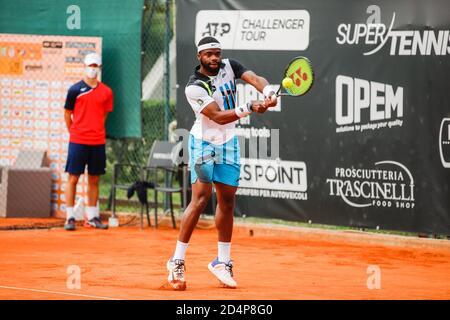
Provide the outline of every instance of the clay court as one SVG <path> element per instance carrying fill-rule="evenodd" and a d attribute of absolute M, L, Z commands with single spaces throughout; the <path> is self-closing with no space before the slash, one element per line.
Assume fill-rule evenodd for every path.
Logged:
<path fill-rule="evenodd" d="M 158 229 L 148 228 L 141 230 L 137 226 L 115 228 L 106 231 L 81 228 L 74 232 L 68 232 L 59 227 L 48 229 L 18 230 L 5 230 L 5 223 L 0 223 L 3 229 L 0 233 L 0 299 L 147 299 L 151 300 L 186 299 L 230 299 L 234 300 L 253 299 L 450 299 L 450 245 L 448 240 L 424 239 L 353 232 L 274 226 L 241 224 L 236 226 L 233 241 L 233 257 L 235 264 L 235 277 L 239 286 L 236 290 L 220 288 L 217 282 L 207 269 L 207 265 L 216 253 L 216 232 L 211 222 L 204 222 L 201 229 L 195 231 L 187 254 L 187 292 L 168 291 L 163 288 L 166 276 L 165 262 L 173 250 L 178 231 L 165 226 Z M 66 283 L 68 278 L 67 267 L 75 264 L 81 268 L 81 289 L 68 289 Z M 367 286 L 367 269 L 369 265 L 377 265 L 381 272 L 381 288 L 369 290 Z"/>

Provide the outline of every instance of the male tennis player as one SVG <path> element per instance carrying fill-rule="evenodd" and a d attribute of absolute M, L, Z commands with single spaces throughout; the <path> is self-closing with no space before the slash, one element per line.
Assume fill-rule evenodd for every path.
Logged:
<path fill-rule="evenodd" d="M 74 199 L 79 176 L 84 173 L 86 165 L 88 169 L 88 203 L 86 209 L 87 218 L 84 225 L 88 227 L 107 229 L 108 225 L 102 223 L 99 216 L 99 210 L 97 206 L 100 175 L 105 174 L 106 162 L 105 145 L 106 141 L 105 124 L 108 113 L 113 111 L 113 93 L 111 89 L 97 79 L 102 64 L 101 57 L 96 53 L 87 54 L 84 60 L 85 68 L 85 75 L 83 80 L 70 87 L 67 96 L 65 106 L 65 120 L 70 136 L 67 161 L 65 170 L 69 175 L 66 187 L 66 211 L 67 217 L 65 229 L 70 231 L 75 230 Z"/>
<path fill-rule="evenodd" d="M 239 119 L 247 116 L 253 112 L 264 113 L 268 108 L 276 105 L 277 101 L 274 90 L 268 83 L 266 79 L 245 68 L 242 64 L 235 60 L 222 58 L 221 46 L 218 40 L 212 37 L 205 37 L 199 41 L 197 49 L 197 58 L 201 64 L 196 68 L 185 89 L 186 97 L 196 116 L 195 122 L 190 132 L 190 160 L 192 191 L 192 199 L 182 217 L 179 236 L 174 254 L 167 263 L 168 274 L 168 282 L 174 290 L 185 290 L 186 286 L 185 277 L 185 255 L 191 235 L 211 195 L 213 182 L 216 190 L 218 203 L 215 214 L 215 221 L 218 232 L 218 256 L 208 265 L 209 269 L 225 287 L 235 288 L 237 284 L 233 278 L 232 263 L 230 252 L 232 235 L 235 198 L 240 176 L 240 154 L 238 140 L 234 132 L 235 122 Z M 265 101 L 246 103 L 240 106 L 236 106 L 236 79 L 240 79 L 252 85 L 266 97 Z"/>

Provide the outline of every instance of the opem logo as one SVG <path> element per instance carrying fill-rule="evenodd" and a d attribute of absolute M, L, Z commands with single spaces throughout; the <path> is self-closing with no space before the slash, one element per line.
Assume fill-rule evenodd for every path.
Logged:
<path fill-rule="evenodd" d="M 336 79 L 335 106 L 336 113 L 335 117 L 337 126 L 344 126 L 337 129 L 337 132 L 354 131 L 363 131 L 367 129 L 378 129 L 386 127 L 390 128 L 396 125 L 401 125 L 403 123 L 397 124 L 397 120 L 403 117 L 403 109 L 404 91 L 402 86 L 394 87 L 393 85 L 372 81 L 365 80 L 342 75 L 338 75 Z M 391 120 L 390 122 L 375 124 L 371 123 L 375 121 L 386 121 Z M 368 122 L 368 125 L 363 126 L 357 125 L 363 122 Z M 344 127 L 349 125 L 354 127 Z"/>

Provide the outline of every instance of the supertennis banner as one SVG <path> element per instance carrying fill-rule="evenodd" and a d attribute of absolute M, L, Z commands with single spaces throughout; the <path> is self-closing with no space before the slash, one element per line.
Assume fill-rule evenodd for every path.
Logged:
<path fill-rule="evenodd" d="M 315 68 L 315 84 L 308 94 L 300 98 L 282 97 L 277 107 L 263 115 L 253 115 L 238 121 L 236 132 L 241 142 L 241 178 L 236 211 L 238 215 L 269 217 L 297 221 L 390 230 L 400 230 L 449 235 L 450 231 L 450 89 L 450 22 L 448 1 L 376 1 L 329 1 L 325 2 L 284 0 L 275 2 L 263 0 L 217 1 L 178 1 L 177 32 L 177 111 L 178 127 L 190 129 L 195 118 L 184 96 L 184 87 L 197 64 L 195 44 L 203 36 L 213 36 L 223 43 L 223 57 L 237 60 L 275 85 L 279 85 L 286 64 L 295 56 L 307 56 Z M 238 103 L 261 98 L 261 94 L 248 84 L 239 81 L 236 86 Z M 259 144 L 266 146 L 263 153 Z M 255 144 L 258 152 L 251 150 Z"/>

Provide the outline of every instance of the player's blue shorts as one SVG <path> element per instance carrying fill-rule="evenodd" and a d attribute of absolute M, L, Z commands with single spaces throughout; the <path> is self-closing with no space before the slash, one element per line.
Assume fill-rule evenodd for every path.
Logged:
<path fill-rule="evenodd" d="M 71 174 L 76 175 L 80 175 L 84 173 L 86 165 L 88 166 L 88 175 L 101 175 L 105 174 L 106 162 L 106 158 L 105 145 L 87 145 L 74 143 L 70 142 L 69 144 L 67 161 L 65 171 Z"/>
<path fill-rule="evenodd" d="M 240 151 L 238 139 L 236 136 L 224 144 L 222 145 L 216 145 L 203 140 L 197 139 L 192 135 L 190 135 L 189 141 L 190 151 L 191 184 L 195 183 L 197 179 L 206 183 L 217 182 L 232 186 L 238 186 L 240 177 Z"/>

